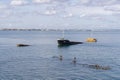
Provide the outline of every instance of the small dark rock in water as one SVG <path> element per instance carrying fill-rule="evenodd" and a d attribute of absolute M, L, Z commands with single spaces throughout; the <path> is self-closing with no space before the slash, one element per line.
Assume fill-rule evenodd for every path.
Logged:
<path fill-rule="evenodd" d="M 17 47 L 24 47 L 29 46 L 31 45 L 25 44 L 17 44 Z"/>

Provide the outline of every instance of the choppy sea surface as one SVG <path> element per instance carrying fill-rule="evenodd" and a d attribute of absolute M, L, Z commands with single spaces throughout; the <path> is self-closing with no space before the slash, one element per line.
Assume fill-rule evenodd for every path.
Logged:
<path fill-rule="evenodd" d="M 92 36 L 98 40 L 98 42 L 94 43 L 88 43 L 86 42 L 86 38 L 90 37 L 90 32 L 88 31 L 66 31 L 65 34 L 65 38 L 66 38 L 73 41 L 81 41 L 85 43 L 83 44 L 74 45 L 63 47 L 59 47 L 57 44 L 57 39 L 61 38 L 62 34 L 60 31 L 0 31 L 0 80 L 120 80 L 120 31 L 95 31 Z M 109 70 L 95 69 L 87 66 L 83 66 L 82 64 L 86 64 L 91 65 L 97 64 L 101 66 L 109 66 L 110 68 Z M 20 43 L 29 44 L 32 46 L 24 47 L 18 47 L 15 45 Z M 76 64 L 72 64 L 73 57 L 76 57 L 77 61 Z M 64 56 L 62 61 L 61 61 L 57 58 L 56 57 L 60 55 Z"/>

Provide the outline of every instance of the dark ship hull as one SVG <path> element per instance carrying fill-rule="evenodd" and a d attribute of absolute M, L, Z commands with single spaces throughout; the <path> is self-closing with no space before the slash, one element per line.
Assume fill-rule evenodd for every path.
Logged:
<path fill-rule="evenodd" d="M 58 45 L 62 46 L 73 45 L 78 44 L 82 44 L 84 42 L 77 42 L 66 40 L 57 40 L 58 44 Z"/>
<path fill-rule="evenodd" d="M 17 44 L 17 47 L 24 47 L 29 46 L 31 45 L 23 44 Z"/>

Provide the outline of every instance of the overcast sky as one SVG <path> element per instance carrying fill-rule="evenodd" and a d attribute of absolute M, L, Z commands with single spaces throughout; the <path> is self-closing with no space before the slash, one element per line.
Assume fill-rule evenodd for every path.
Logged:
<path fill-rule="evenodd" d="M 0 28 L 46 28 L 65 29 L 63 28 L 72 29 L 101 29 L 105 28 L 110 29 L 115 28 L 120 29 L 120 0 L 0 0 Z"/>

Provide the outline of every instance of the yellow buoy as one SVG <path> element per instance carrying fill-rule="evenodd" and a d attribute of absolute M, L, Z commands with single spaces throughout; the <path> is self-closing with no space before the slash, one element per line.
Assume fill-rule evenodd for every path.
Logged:
<path fill-rule="evenodd" d="M 87 38 L 87 40 L 85 41 L 90 42 L 97 42 L 97 39 L 93 38 Z"/>

